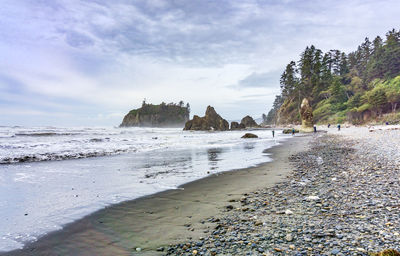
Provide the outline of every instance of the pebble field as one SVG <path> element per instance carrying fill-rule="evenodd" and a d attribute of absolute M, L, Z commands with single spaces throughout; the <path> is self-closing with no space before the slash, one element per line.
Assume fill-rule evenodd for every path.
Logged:
<path fill-rule="evenodd" d="M 200 221 L 205 227 L 204 236 L 196 241 L 190 240 L 186 242 L 157 249 L 168 255 L 337 255 L 371 255 L 376 252 L 388 249 L 400 250 L 400 130 L 376 130 L 370 131 L 365 129 L 355 135 L 350 131 L 314 135 L 309 150 L 289 157 L 293 166 L 293 171 L 284 182 L 280 183 L 269 189 L 255 191 L 229 201 L 219 215 Z M 187 228 L 191 229 L 191 223 L 187 223 Z"/>

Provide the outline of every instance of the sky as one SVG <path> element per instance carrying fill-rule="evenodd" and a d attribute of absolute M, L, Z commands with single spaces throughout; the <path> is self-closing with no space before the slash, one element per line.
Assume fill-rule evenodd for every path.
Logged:
<path fill-rule="evenodd" d="M 279 78 L 285 67 L 292 60 L 297 61 L 302 50 L 311 43 L 321 50 L 339 49 L 348 53 L 352 51 L 368 37 L 372 39 L 378 35 L 384 37 L 385 33 L 400 24 L 400 1 L 396 0 L 336 0 L 332 1 L 278 0 L 104 0 L 2 0 L 0 11 L 0 125 L 50 126 L 118 126 L 126 113 L 131 109 L 140 107 L 143 100 L 154 104 L 184 101 L 191 105 L 191 114 L 203 116 L 207 105 L 214 106 L 217 112 L 228 120 L 240 120 L 245 114 L 258 118 L 269 110 L 276 95 L 280 93 Z"/>

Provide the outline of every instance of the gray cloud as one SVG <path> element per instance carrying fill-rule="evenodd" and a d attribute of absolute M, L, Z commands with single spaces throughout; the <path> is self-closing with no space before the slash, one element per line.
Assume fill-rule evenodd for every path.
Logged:
<path fill-rule="evenodd" d="M 86 47 L 91 46 L 94 44 L 94 41 L 89 37 L 81 33 L 74 31 L 69 31 L 66 35 L 66 41 L 70 46 L 78 48 L 82 48 Z"/>
<path fill-rule="evenodd" d="M 287 63 L 298 59 L 301 51 L 308 45 L 313 44 L 322 50 L 339 49 L 349 52 L 354 50 L 366 37 L 384 36 L 387 31 L 400 23 L 400 2 L 396 0 L 371 1 L 357 0 L 298 1 L 248 0 L 235 1 L 227 0 L 116 0 L 112 1 L 98 0 L 3 0 L 0 12 L 0 68 L 11 81 L 22 81 L 23 87 L 7 87 L 8 92 L 29 97 L 32 91 L 41 93 L 43 102 L 52 98 L 71 100 L 84 104 L 129 109 L 134 102 L 150 97 L 162 101 L 170 92 L 169 98 L 176 97 L 192 103 L 192 109 L 202 109 L 214 99 L 214 105 L 232 119 L 247 113 L 259 114 L 267 111 L 273 101 L 272 92 L 279 92 L 279 77 Z M 232 99 L 232 106 L 224 106 L 220 99 Z M 5 87 L 6 80 L 0 77 L 0 88 Z M 19 104 L 15 99 L 15 107 L 22 104 L 23 99 Z"/>
<path fill-rule="evenodd" d="M 255 87 L 272 88 L 276 88 L 279 83 L 276 78 L 277 78 L 277 72 L 259 73 L 253 72 L 248 76 L 238 82 L 238 86 L 241 87 Z"/>

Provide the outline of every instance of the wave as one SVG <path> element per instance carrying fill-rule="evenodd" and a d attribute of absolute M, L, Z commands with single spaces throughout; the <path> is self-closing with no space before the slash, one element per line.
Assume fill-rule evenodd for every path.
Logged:
<path fill-rule="evenodd" d="M 18 156 L 12 157 L 5 157 L 0 159 L 0 164 L 7 164 L 24 163 L 29 162 L 52 161 L 56 161 L 72 159 L 77 159 L 94 157 L 107 156 L 114 155 L 122 153 L 126 153 L 133 150 L 123 149 L 117 149 L 113 151 L 97 152 L 85 152 L 66 154 L 55 154 L 51 153 L 47 154 L 27 155 Z"/>
<path fill-rule="evenodd" d="M 7 128 L 0 128 L 0 164 L 6 164 L 61 160 L 95 157 L 111 155 L 122 153 L 144 152 L 156 150 L 167 150 L 172 149 L 179 150 L 206 149 L 210 156 L 210 160 L 214 162 L 219 160 L 218 155 L 222 152 L 212 152 L 212 148 L 230 148 L 240 146 L 244 144 L 245 149 L 252 150 L 241 138 L 241 132 L 212 133 L 198 132 L 187 133 L 179 129 L 153 129 L 144 128 L 130 129 L 110 128 L 106 129 L 102 128 L 84 128 L 80 127 L 68 128 L 41 127 L 19 128 Z M 269 141 L 270 131 L 258 131 L 261 139 L 257 142 Z"/>
<path fill-rule="evenodd" d="M 31 132 L 29 133 L 15 133 L 15 136 L 30 136 L 34 137 L 55 136 L 66 136 L 75 135 L 78 133 L 66 133 L 48 132 Z"/>

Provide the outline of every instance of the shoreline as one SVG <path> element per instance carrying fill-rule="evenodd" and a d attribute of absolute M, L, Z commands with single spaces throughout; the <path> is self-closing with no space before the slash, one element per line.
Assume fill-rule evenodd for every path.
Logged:
<path fill-rule="evenodd" d="M 367 129 L 349 129 L 345 133 L 335 132 L 314 136 L 310 142 L 310 149 L 291 156 L 290 160 L 294 168 L 287 179 L 271 188 L 258 190 L 243 197 L 239 203 L 248 210 L 228 211 L 217 223 L 213 233 L 198 241 L 188 241 L 168 247 L 166 255 L 254 255 L 261 256 L 284 255 L 338 255 L 342 256 L 349 255 L 371 256 L 383 251 L 387 254 L 398 255 L 400 250 L 400 217 L 398 211 L 400 204 L 400 180 L 398 179 L 400 170 L 400 133 L 395 130 L 378 130 L 372 133 Z"/>
<path fill-rule="evenodd" d="M 292 170 L 289 160 L 289 156 L 298 152 L 304 151 L 310 136 L 300 136 L 288 140 L 267 150 L 273 160 L 256 167 L 230 171 L 210 176 L 185 184 L 178 189 L 166 191 L 107 207 L 103 209 L 65 226 L 62 230 L 52 232 L 27 245 L 22 249 L 1 253 L 1 255 L 61 254 L 84 255 L 132 255 L 137 248 L 141 248 L 140 255 L 151 255 L 164 254 L 156 249 L 191 239 L 195 240 L 207 234 L 215 224 L 211 224 L 206 220 L 217 216 L 226 211 L 226 206 L 230 205 L 229 201 L 237 201 L 243 194 L 252 192 L 262 188 L 270 187 L 284 180 L 286 175 Z"/>

